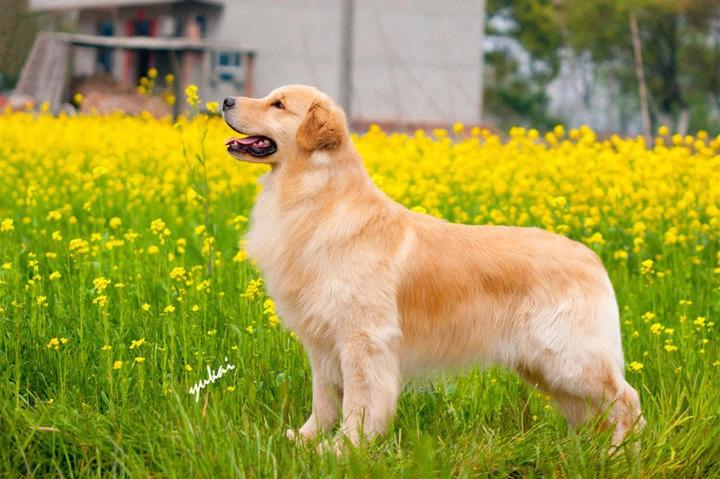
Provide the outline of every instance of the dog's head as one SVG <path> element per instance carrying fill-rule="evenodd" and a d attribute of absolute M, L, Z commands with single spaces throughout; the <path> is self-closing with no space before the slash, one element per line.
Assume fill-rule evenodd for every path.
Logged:
<path fill-rule="evenodd" d="M 345 116 L 342 110 L 334 104 L 330 98 L 315 88 L 307 86 L 293 85 L 278 88 L 264 98 L 258 99 L 243 97 L 227 97 L 223 103 L 223 113 L 225 121 L 234 130 L 247 136 L 243 138 L 233 138 L 227 141 L 226 146 L 229 153 L 238 160 L 278 165 L 299 156 L 306 156 L 317 150 L 332 150 L 341 146 L 348 136 Z"/>

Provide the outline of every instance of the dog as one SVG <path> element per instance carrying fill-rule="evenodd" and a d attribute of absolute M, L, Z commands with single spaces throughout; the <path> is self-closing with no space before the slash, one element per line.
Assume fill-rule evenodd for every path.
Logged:
<path fill-rule="evenodd" d="M 342 407 L 342 425 L 337 437 L 355 443 L 385 432 L 404 383 L 420 372 L 470 364 L 501 364 L 516 371 L 525 380 L 551 397 L 573 427 L 586 421 L 592 413 L 607 413 L 605 425 L 613 428 L 612 444 L 618 446 L 630 431 L 644 424 L 637 392 L 625 381 L 618 308 L 612 284 L 599 257 L 582 243 L 536 228 L 455 224 L 410 210 L 390 199 L 373 184 L 351 140 L 344 112 L 325 94 L 310 86 L 292 85 L 276 89 L 265 98 L 227 97 L 223 103 L 223 118 L 231 128 L 247 137 L 229 139 L 226 150 L 239 161 L 270 164 L 271 170 L 260 178 L 262 189 L 253 208 L 246 248 L 264 275 L 267 288 L 285 325 L 294 331 L 307 352 L 312 370 L 312 413 L 298 431 L 287 431 L 288 438 L 309 440 L 336 425 Z"/>

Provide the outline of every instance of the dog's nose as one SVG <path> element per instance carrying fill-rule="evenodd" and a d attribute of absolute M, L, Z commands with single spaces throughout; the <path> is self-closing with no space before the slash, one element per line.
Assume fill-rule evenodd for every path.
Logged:
<path fill-rule="evenodd" d="M 223 102 L 223 111 L 230 109 L 235 105 L 235 99 L 231 97 L 226 97 Z"/>

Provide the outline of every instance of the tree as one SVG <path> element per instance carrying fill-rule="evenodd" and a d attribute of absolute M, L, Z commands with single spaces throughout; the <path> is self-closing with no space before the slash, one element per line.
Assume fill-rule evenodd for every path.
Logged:
<path fill-rule="evenodd" d="M 629 94 L 638 90 L 635 72 L 630 18 L 632 13 L 636 16 L 644 70 L 647 83 L 652 120 L 656 123 L 664 123 L 679 131 L 712 127 L 708 123 L 710 110 L 720 110 L 720 25 L 720 3 L 716 0 L 585 0 L 581 2 L 567 0 L 558 2 L 558 20 L 567 34 L 568 46 L 579 52 L 588 52 L 596 63 L 612 68 L 624 91 Z"/>
<path fill-rule="evenodd" d="M 29 12 L 27 8 L 27 0 L 0 0 L 0 89 L 12 87 L 18 76 L 40 26 L 37 15 Z"/>
<path fill-rule="evenodd" d="M 520 123 L 527 122 L 538 127 L 550 127 L 559 121 L 547 114 L 548 99 L 546 87 L 558 73 L 560 65 L 559 49 L 563 43 L 555 7 L 551 0 L 487 0 L 486 36 L 494 46 L 487 51 L 485 57 L 487 72 L 485 95 L 486 110 L 491 112 L 503 123 Z"/>

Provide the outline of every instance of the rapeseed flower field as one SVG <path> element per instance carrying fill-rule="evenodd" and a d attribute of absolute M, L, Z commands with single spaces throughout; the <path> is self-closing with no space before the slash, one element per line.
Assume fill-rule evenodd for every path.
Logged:
<path fill-rule="evenodd" d="M 720 312 L 720 140 L 700 131 L 694 136 L 673 135 L 662 127 L 650 148 L 640 138 L 600 138 L 587 127 L 540 132 L 517 127 L 502 135 L 457 124 L 451 130 L 389 135 L 376 127 L 352 137 L 375 182 L 391 197 L 410 208 L 456 222 L 540 226 L 586 243 L 603 258 L 618 293 L 628 380 L 639 390 L 647 423 L 639 448 L 627 447 L 614 455 L 607 455 L 608 435 L 590 426 L 572 433 L 547 398 L 501 368 L 479 369 L 413 383 L 402 396 L 394 426 L 378 442 L 339 458 L 287 442 L 284 430 L 301 425 L 311 408 L 310 370 L 299 343 L 282 326 L 260 276 L 245 253 L 242 238 L 264 166 L 237 163 L 224 152 L 223 142 L 231 133 L 218 116 L 201 114 L 178 121 L 120 114 L 67 116 L 5 111 L 0 116 L 0 476 L 249 477 L 327 476 L 404 477 L 462 476 L 645 477 L 718 477 L 720 473 L 720 353 L 717 322 Z M 204 388 L 197 402 L 189 389 L 226 364 L 234 366 Z M 188 94 L 196 108 L 200 102 L 195 89 Z"/>

